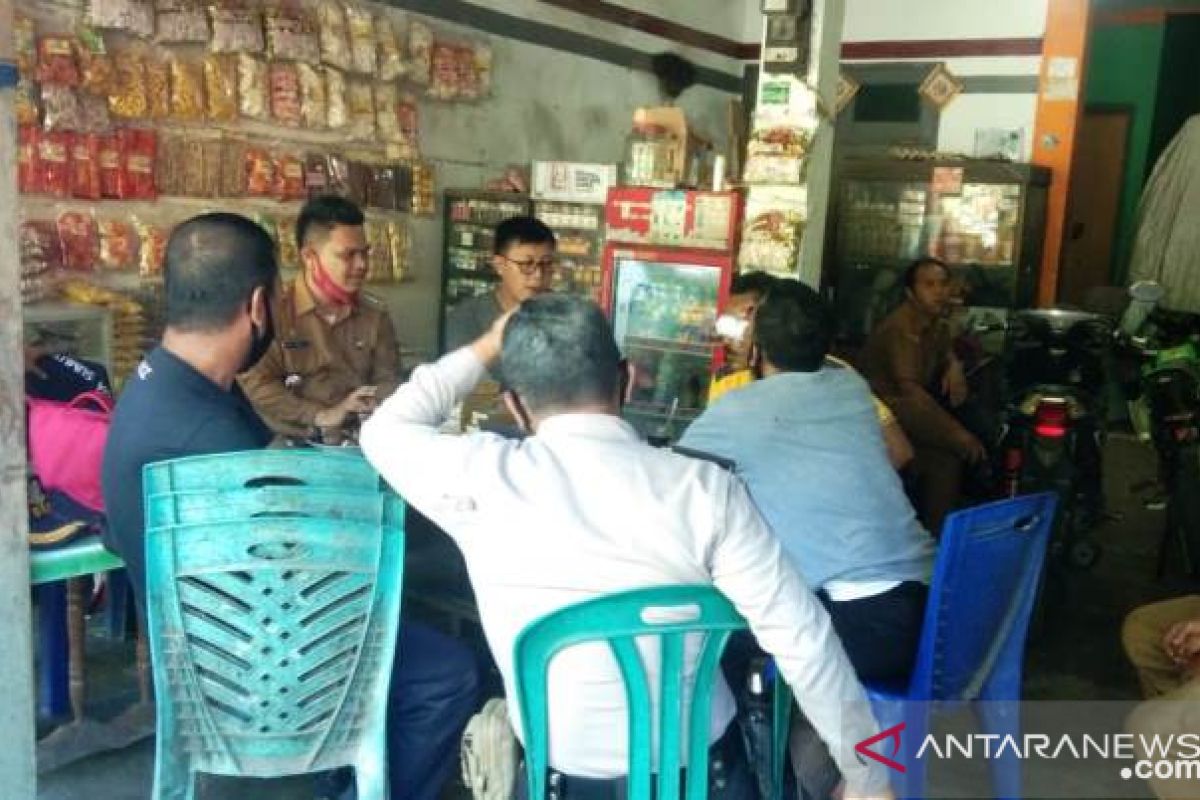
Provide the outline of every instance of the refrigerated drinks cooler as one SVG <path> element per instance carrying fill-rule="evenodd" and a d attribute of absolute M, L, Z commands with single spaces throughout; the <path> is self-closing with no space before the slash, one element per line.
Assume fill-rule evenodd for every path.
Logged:
<path fill-rule="evenodd" d="M 552 290 L 578 294 L 598 301 L 600 297 L 602 251 L 604 238 L 603 205 L 539 200 L 532 200 L 526 195 L 463 190 L 447 190 L 445 200 L 444 247 L 441 309 L 439 319 L 439 352 L 444 349 L 447 310 L 462 299 L 493 290 L 498 278 L 492 266 L 495 226 L 511 216 L 535 216 L 553 230 L 558 241 L 559 262 L 551 279 Z"/>
<path fill-rule="evenodd" d="M 641 434 L 675 441 L 705 406 L 710 378 L 719 365 L 720 350 L 713 336 L 716 317 L 726 303 L 735 261 L 741 198 L 733 193 L 687 192 L 628 187 L 610 190 L 606 212 L 607 240 L 604 259 L 603 304 L 611 318 L 617 343 L 637 374 L 631 398 L 624 408 L 624 416 Z"/>
<path fill-rule="evenodd" d="M 1042 253 L 1049 171 L 1039 166 L 996 162 L 863 160 L 849 159 L 841 163 L 837 180 L 833 258 L 827 265 L 826 284 L 832 287 L 841 341 L 851 345 L 863 342 L 875 325 L 902 301 L 904 269 L 919 256 L 931 255 L 948 262 L 956 280 L 964 284 L 965 304 L 975 307 L 1022 308 L 1034 303 Z"/>

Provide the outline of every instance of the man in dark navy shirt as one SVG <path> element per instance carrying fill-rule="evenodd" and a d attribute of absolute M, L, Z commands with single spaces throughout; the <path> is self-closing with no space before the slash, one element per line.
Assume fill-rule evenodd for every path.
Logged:
<path fill-rule="evenodd" d="M 106 545 L 124 559 L 140 612 L 145 610 L 144 515 L 141 481 L 143 465 L 184 456 L 265 448 L 272 435 L 239 389 L 234 377 L 257 361 L 274 335 L 268 303 L 279 278 L 273 243 L 262 228 L 249 220 L 234 214 L 207 214 L 183 223 L 171 237 L 166 254 L 166 330 L 161 344 L 147 356 L 125 388 L 116 407 L 105 452 L 102 477 L 108 523 Z"/>
<path fill-rule="evenodd" d="M 105 454 L 102 479 L 109 524 L 108 546 L 124 558 L 141 615 L 145 612 L 144 513 L 141 474 L 144 464 L 186 456 L 263 448 L 273 436 L 235 382 L 235 377 L 257 363 L 273 341 L 270 301 L 279 280 L 274 245 L 261 227 L 239 215 L 220 213 L 202 215 L 177 226 L 170 239 L 165 257 L 166 329 L 161 345 L 151 352 L 126 384 L 115 410 Z M 478 667 L 473 654 L 461 644 L 417 623 L 402 623 L 388 703 L 389 776 L 393 798 L 400 800 L 436 800 L 458 756 L 458 741 L 467 720 L 477 705 Z M 345 780 L 334 779 L 327 788 L 341 792 Z M 339 797 L 353 797 L 353 787 Z"/>

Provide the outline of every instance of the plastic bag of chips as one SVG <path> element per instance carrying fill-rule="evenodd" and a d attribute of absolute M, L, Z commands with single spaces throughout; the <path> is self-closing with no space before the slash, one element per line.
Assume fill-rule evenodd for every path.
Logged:
<path fill-rule="evenodd" d="M 139 240 L 138 247 L 138 258 L 139 274 L 143 277 L 153 277 L 161 274 L 164 261 L 169 232 L 165 226 L 134 217 L 132 221 Z"/>
<path fill-rule="evenodd" d="M 109 109 L 113 116 L 124 119 L 143 118 L 148 114 L 148 103 L 145 66 L 141 53 L 131 50 L 116 53 L 114 57 L 114 82 L 108 98 Z"/>
<path fill-rule="evenodd" d="M 377 69 L 377 50 L 378 44 L 374 24 L 374 15 L 370 9 L 353 4 L 347 6 L 346 12 L 350 39 L 352 70 L 358 73 L 375 76 Z"/>
<path fill-rule="evenodd" d="M 281 217 L 276 220 L 276 239 L 279 250 L 280 265 L 284 268 L 297 269 L 301 266 L 298 244 L 296 238 L 296 225 L 295 218 L 289 215 L 285 217 Z"/>
<path fill-rule="evenodd" d="M 391 275 L 391 256 L 386 224 L 380 220 L 368 219 L 365 226 L 365 232 L 370 248 L 368 259 L 368 271 L 367 280 L 376 283 L 390 281 Z"/>
<path fill-rule="evenodd" d="M 329 172 L 327 158 L 323 153 L 308 153 L 305 158 L 305 181 L 308 197 L 318 197 L 329 193 Z"/>
<path fill-rule="evenodd" d="M 343 129 L 349 125 L 349 111 L 347 101 L 347 87 L 344 75 L 340 70 L 330 67 L 325 67 L 326 82 L 327 118 L 328 127 L 332 129 Z"/>
<path fill-rule="evenodd" d="M 156 40 L 163 43 L 203 43 L 209 40 L 209 29 L 208 16 L 199 0 L 156 0 Z"/>
<path fill-rule="evenodd" d="M 73 211 L 61 214 L 58 218 L 57 225 L 63 258 L 63 265 L 67 270 L 84 271 L 92 271 L 96 268 L 98 244 L 98 234 L 94 217 L 90 213 Z"/>
<path fill-rule="evenodd" d="M 104 219 L 97 222 L 99 241 L 99 266 L 107 270 L 127 270 L 137 266 L 138 236 L 134 225 L 127 221 L 115 219 Z"/>
<path fill-rule="evenodd" d="M 320 68 L 306 63 L 296 64 L 296 69 L 299 82 L 301 113 L 301 117 L 304 127 L 311 130 L 324 128 L 327 124 L 328 114 L 325 78 Z"/>
<path fill-rule="evenodd" d="M 428 96 L 436 100 L 449 101 L 457 98 L 459 74 L 458 70 L 459 56 L 459 48 L 447 42 L 436 42 L 432 50 L 432 66 L 430 80 L 427 92 Z"/>
<path fill-rule="evenodd" d="M 120 199 L 124 181 L 123 172 L 121 140 L 118 134 L 114 133 L 99 137 L 98 154 L 101 194 L 103 198 Z"/>
<path fill-rule="evenodd" d="M 41 99 L 43 110 L 43 127 L 49 131 L 74 131 L 80 128 L 82 118 L 80 110 L 78 96 L 75 90 L 67 86 L 44 84 L 41 90 Z"/>
<path fill-rule="evenodd" d="M 250 119 L 265 120 L 269 119 L 269 90 L 267 65 L 262 59 L 242 53 L 238 55 L 238 94 L 240 111 L 242 116 Z"/>
<path fill-rule="evenodd" d="M 374 87 L 374 102 L 376 114 L 376 125 L 379 138 L 386 142 L 397 143 L 403 141 L 397 111 L 399 94 L 395 84 L 387 83 L 377 83 Z"/>
<path fill-rule="evenodd" d="M 41 131 L 38 127 L 31 125 L 23 125 L 18 129 L 17 150 L 18 188 L 21 193 L 30 194 L 40 193 L 41 189 L 40 144 Z"/>
<path fill-rule="evenodd" d="M 220 196 L 227 198 L 238 198 L 244 196 L 246 187 L 245 162 L 246 143 L 235 140 L 226 140 L 223 144 L 223 150 L 221 162 L 220 189 Z"/>
<path fill-rule="evenodd" d="M 72 174 L 71 193 L 76 199 L 99 200 L 102 196 L 100 170 L 100 136 L 96 134 L 77 134 L 74 138 L 72 146 L 71 169 Z"/>
<path fill-rule="evenodd" d="M 349 197 L 351 193 L 351 172 L 350 161 L 344 156 L 340 154 L 330 154 L 327 159 L 328 171 L 328 193 L 343 197 Z"/>
<path fill-rule="evenodd" d="M 476 76 L 476 89 L 478 98 L 486 98 L 491 96 L 492 90 L 494 52 L 491 46 L 485 43 L 478 43 L 472 48 L 474 57 Z"/>
<path fill-rule="evenodd" d="M 93 29 L 84 27 L 79 30 L 79 48 L 77 56 L 81 79 L 80 84 L 81 90 L 90 94 L 100 96 L 108 96 L 113 86 L 115 69 L 111 58 L 107 53 L 103 37 Z"/>
<path fill-rule="evenodd" d="M 183 137 L 174 135 L 164 135 L 159 138 L 157 149 L 156 175 L 155 177 L 156 187 L 160 195 L 179 196 L 186 194 L 184 172 L 185 174 L 186 143 Z"/>
<path fill-rule="evenodd" d="M 396 210 L 396 192 L 398 177 L 395 165 L 380 164 L 373 167 L 371 171 L 371 182 L 368 188 L 367 206 L 388 210 Z"/>
<path fill-rule="evenodd" d="M 349 80 L 347 84 L 347 107 L 349 114 L 349 134 L 352 139 L 367 141 L 374 138 L 376 119 L 372 86 L 370 82 L 363 80 Z"/>
<path fill-rule="evenodd" d="M 21 79 L 17 84 L 14 94 L 14 111 L 16 119 L 18 125 L 37 125 L 40 120 L 39 90 L 36 84 Z"/>
<path fill-rule="evenodd" d="M 416 97 L 410 94 L 404 94 L 396 106 L 396 111 L 400 133 L 400 158 L 415 158 L 419 152 L 419 112 Z"/>
<path fill-rule="evenodd" d="M 76 57 L 77 46 L 74 38 L 69 36 L 54 35 L 40 37 L 38 41 L 38 60 L 35 80 L 43 85 L 78 86 L 80 78 Z"/>
<path fill-rule="evenodd" d="M 151 37 L 155 31 L 155 12 L 153 0 L 89 0 L 87 19 L 89 24 L 96 27 L 123 31 L 145 38 Z"/>
<path fill-rule="evenodd" d="M 176 57 L 171 60 L 171 115 L 174 119 L 186 121 L 196 121 L 204 119 L 206 115 L 206 107 L 204 86 L 205 80 L 203 65 L 196 61 L 180 57 Z"/>
<path fill-rule="evenodd" d="M 65 198 L 70 197 L 72 176 L 70 166 L 71 147 L 73 142 L 74 134 L 67 132 L 43 132 L 38 138 L 37 163 L 39 170 L 38 186 L 40 192 L 54 197 Z"/>
<path fill-rule="evenodd" d="M 271 4 L 265 11 L 265 18 L 267 49 L 271 58 L 288 60 L 315 65 L 320 61 L 319 27 L 314 16 L 293 3 Z"/>
<path fill-rule="evenodd" d="M 144 59 L 146 80 L 147 116 L 156 119 L 167 119 L 171 113 L 170 67 L 166 59 L 156 54 L 147 54 Z"/>
<path fill-rule="evenodd" d="M 432 29 L 426 24 L 416 20 L 410 20 L 408 35 L 408 67 L 406 71 L 408 79 L 415 84 L 423 86 L 429 84 L 432 71 L 434 39 Z"/>
<path fill-rule="evenodd" d="M 274 168 L 275 190 L 275 197 L 281 201 L 302 200 L 306 198 L 304 162 L 298 155 L 287 153 L 281 153 L 276 156 Z"/>
<path fill-rule="evenodd" d="M 265 50 L 261 12 L 248 0 L 218 0 L 209 10 L 212 27 L 211 50 L 216 53 L 261 53 Z"/>
<path fill-rule="evenodd" d="M 405 68 L 401 39 L 397 32 L 396 25 L 387 14 L 379 14 L 375 20 L 375 30 L 377 43 L 378 78 L 383 81 L 394 81 L 404 76 Z"/>
<path fill-rule="evenodd" d="M 29 77 L 34 76 L 38 59 L 37 54 L 37 45 L 35 24 L 32 18 L 19 12 L 13 15 L 13 32 L 14 46 L 19 72 L 22 77 Z"/>
<path fill-rule="evenodd" d="M 22 223 L 19 228 L 19 244 L 22 277 L 42 274 L 62 268 L 62 253 L 56 223 L 48 220 L 31 220 Z"/>
<path fill-rule="evenodd" d="M 155 170 L 157 154 L 157 136 L 154 130 L 138 129 L 123 129 L 117 133 L 121 144 L 123 181 L 121 192 L 121 198 L 151 200 L 156 199 Z"/>
<path fill-rule="evenodd" d="M 386 224 L 387 235 L 391 260 L 391 281 L 400 282 L 406 280 L 408 276 L 409 239 L 408 232 L 404 224 L 397 220 L 389 220 Z"/>
<path fill-rule="evenodd" d="M 457 99 L 465 101 L 474 101 L 480 98 L 479 78 L 477 73 L 476 52 L 474 47 L 469 44 L 456 48 L 456 67 L 457 79 L 456 83 Z"/>
<path fill-rule="evenodd" d="M 244 153 L 245 194 L 250 197 L 272 197 L 274 189 L 274 161 L 269 152 L 263 148 L 253 147 L 247 147 Z"/>
<path fill-rule="evenodd" d="M 318 7 L 319 36 L 322 62 L 342 70 L 352 69 L 353 61 L 350 47 L 345 6 L 334 0 L 322 0 Z"/>
<path fill-rule="evenodd" d="M 272 62 L 269 67 L 270 104 L 272 116 L 278 123 L 295 127 L 301 124 L 302 114 L 299 78 L 296 65 L 285 62 Z"/>
<path fill-rule="evenodd" d="M 238 97 L 238 64 L 235 56 L 216 54 L 205 57 L 203 65 L 204 73 L 204 83 L 208 118 L 215 121 L 230 122 L 236 120 L 239 112 Z"/>

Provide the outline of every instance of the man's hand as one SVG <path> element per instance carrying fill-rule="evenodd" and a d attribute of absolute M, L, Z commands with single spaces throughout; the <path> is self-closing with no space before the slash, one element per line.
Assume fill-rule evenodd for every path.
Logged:
<path fill-rule="evenodd" d="M 956 408 L 962 405 L 966 400 L 969 394 L 969 389 L 962 363 L 953 358 L 943 377 L 942 384 L 942 392 L 948 398 L 951 405 Z"/>
<path fill-rule="evenodd" d="M 372 411 L 375 407 L 377 386 L 364 386 L 351 392 L 339 403 L 335 406 L 318 413 L 313 420 L 317 428 L 336 428 L 344 425 L 347 417 L 353 413 L 364 413 Z"/>
<path fill-rule="evenodd" d="M 844 781 L 833 791 L 832 795 L 835 800 L 895 800 L 895 795 L 890 787 L 880 790 L 864 793 L 857 793 L 847 790 Z"/>
<path fill-rule="evenodd" d="M 1189 667 L 1200 653 L 1200 619 L 1176 623 L 1168 629 L 1163 639 L 1163 646 L 1166 653 L 1177 665 Z"/>
<path fill-rule="evenodd" d="M 955 447 L 957 451 L 967 464 L 972 465 L 979 463 L 986 457 L 986 450 L 982 443 L 972 434 L 963 429 L 955 439 Z"/>
<path fill-rule="evenodd" d="M 517 309 L 513 309 L 503 314 L 494 322 L 487 332 L 470 345 L 474 353 L 485 366 L 490 369 L 499 361 L 501 355 L 503 343 L 503 333 L 509 319 Z"/>

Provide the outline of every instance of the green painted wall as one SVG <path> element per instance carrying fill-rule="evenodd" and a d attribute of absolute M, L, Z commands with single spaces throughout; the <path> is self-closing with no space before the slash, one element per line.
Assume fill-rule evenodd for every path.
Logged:
<path fill-rule="evenodd" d="M 1151 171 L 1162 152 L 1189 118 L 1200 111 L 1200 14 L 1178 14 L 1167 17 L 1154 127 L 1148 158 Z"/>
<path fill-rule="evenodd" d="M 1164 25 L 1105 26 L 1094 29 L 1091 40 L 1085 92 L 1087 105 L 1125 106 L 1133 112 L 1122 194 L 1110 273 L 1116 283 L 1124 282 L 1135 231 L 1136 211 L 1141 192 L 1152 165 L 1149 160 L 1154 128 L 1157 92 L 1165 37 Z"/>

